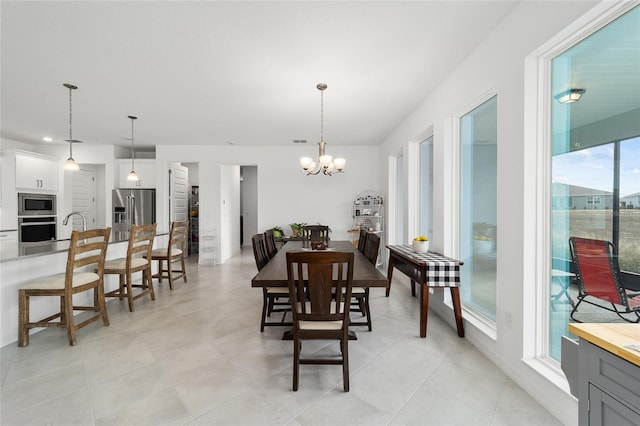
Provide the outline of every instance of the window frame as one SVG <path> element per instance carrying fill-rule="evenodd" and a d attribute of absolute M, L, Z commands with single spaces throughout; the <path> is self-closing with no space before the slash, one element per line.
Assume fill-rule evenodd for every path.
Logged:
<path fill-rule="evenodd" d="M 560 367 L 560 363 L 550 356 L 548 343 L 549 329 L 551 250 L 550 238 L 552 199 L 551 156 L 552 152 L 551 123 L 551 104 L 554 100 L 551 95 L 551 60 L 638 5 L 638 2 L 620 2 L 615 3 L 603 2 L 595 6 L 525 58 L 524 111 L 524 158 L 530 159 L 523 162 L 524 195 L 523 223 L 532 224 L 523 230 L 522 252 L 523 256 L 523 299 L 529 303 L 523 303 L 523 362 L 565 391 L 570 392 L 566 378 Z"/>

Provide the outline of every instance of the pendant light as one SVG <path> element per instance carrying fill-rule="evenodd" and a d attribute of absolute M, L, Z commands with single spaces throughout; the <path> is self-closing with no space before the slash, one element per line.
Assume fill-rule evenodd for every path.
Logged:
<path fill-rule="evenodd" d="M 69 138 L 67 141 L 69 144 L 69 158 L 65 161 L 64 166 L 65 170 L 75 171 L 79 170 L 79 166 L 77 162 L 73 159 L 72 149 L 73 143 L 82 143 L 79 141 L 73 140 L 72 133 L 72 91 L 78 88 L 77 86 L 67 83 L 63 84 L 63 86 L 69 89 Z"/>
<path fill-rule="evenodd" d="M 134 116 L 128 116 L 129 119 L 131 119 L 131 159 L 132 165 L 131 170 L 127 177 L 128 182 L 129 181 L 138 181 L 139 179 L 134 167 L 134 121 L 138 118 Z"/>
<path fill-rule="evenodd" d="M 321 133 L 319 145 L 319 155 L 317 164 L 311 157 L 304 157 L 300 158 L 300 165 L 307 175 L 318 175 L 321 170 L 323 174 L 329 176 L 336 173 L 342 173 L 344 169 L 346 161 L 344 158 L 337 158 L 335 159 L 330 155 L 325 154 L 326 142 L 323 141 L 323 93 L 327 86 L 326 84 L 321 83 L 317 85 L 317 87 L 321 94 Z"/>

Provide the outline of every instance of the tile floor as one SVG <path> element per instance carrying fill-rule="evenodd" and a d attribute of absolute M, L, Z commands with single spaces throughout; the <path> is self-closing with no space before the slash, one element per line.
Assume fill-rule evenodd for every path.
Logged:
<path fill-rule="evenodd" d="M 559 425 L 558 421 L 464 339 L 435 315 L 429 317 L 427 340 L 418 338 L 418 302 L 410 297 L 409 287 L 396 282 L 388 299 L 382 289 L 372 289 L 373 333 L 359 326 L 358 340 L 350 343 L 351 392 L 343 393 L 340 366 L 301 366 L 300 391 L 292 392 L 292 342 L 280 340 L 282 327 L 271 327 L 260 333 L 261 290 L 249 287 L 256 270 L 251 250 L 246 250 L 222 266 L 198 266 L 193 256 L 188 263 L 188 283 L 179 282 L 171 292 L 166 282 L 156 286 L 157 301 L 138 299 L 135 313 L 129 313 L 125 303 L 112 298 L 108 303 L 111 326 L 103 327 L 99 321 L 79 330 L 77 347 L 69 346 L 63 329 L 48 329 L 31 336 L 30 346 L 21 349 L 14 344 L 1 348 L 1 425 L 212 425 L 339 425 L 343 424 L 396 425 Z M 311 341 L 303 346 L 304 353 L 337 351 L 337 345 Z"/>

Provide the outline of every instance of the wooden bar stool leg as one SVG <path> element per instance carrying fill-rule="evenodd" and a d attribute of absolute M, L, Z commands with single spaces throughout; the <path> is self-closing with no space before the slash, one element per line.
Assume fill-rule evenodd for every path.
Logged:
<path fill-rule="evenodd" d="M 29 343 L 29 331 L 28 327 L 29 319 L 29 297 L 24 290 L 19 290 L 19 320 L 18 347 L 26 347 Z"/>
<path fill-rule="evenodd" d="M 143 271 L 144 280 L 149 290 L 150 294 L 151 300 L 155 300 L 155 294 L 152 279 L 151 269 L 150 268 Z"/>
<path fill-rule="evenodd" d="M 133 302 L 132 278 L 132 274 L 129 270 L 126 275 L 126 287 L 127 297 L 128 301 L 129 311 L 132 312 L 134 311 Z"/>

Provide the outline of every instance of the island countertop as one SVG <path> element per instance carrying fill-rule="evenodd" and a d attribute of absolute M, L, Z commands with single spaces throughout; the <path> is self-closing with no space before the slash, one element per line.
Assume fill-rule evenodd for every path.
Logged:
<path fill-rule="evenodd" d="M 627 345 L 633 344 L 637 345 L 640 344 L 640 324 L 624 323 L 571 323 L 567 326 L 570 332 L 638 366 L 640 366 L 640 351 L 624 347 Z"/>
<path fill-rule="evenodd" d="M 67 252 L 69 248 L 69 239 L 62 240 L 31 242 L 0 242 L 0 263 L 17 260 L 63 252 Z M 115 239 L 113 233 L 108 244 L 127 242 L 127 239 Z M 163 236 L 169 233 L 159 233 L 155 236 Z"/>

